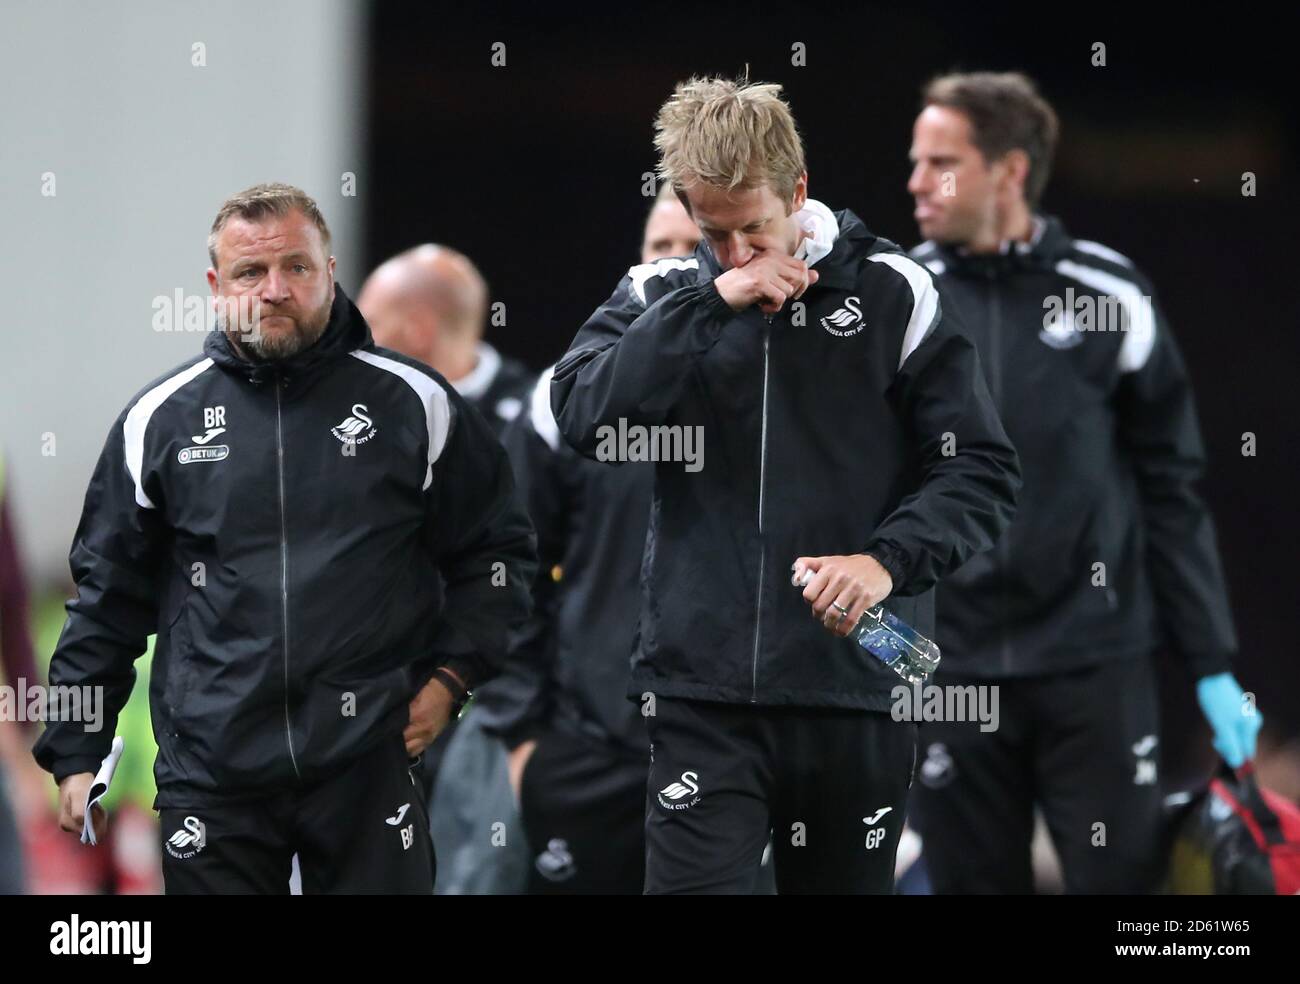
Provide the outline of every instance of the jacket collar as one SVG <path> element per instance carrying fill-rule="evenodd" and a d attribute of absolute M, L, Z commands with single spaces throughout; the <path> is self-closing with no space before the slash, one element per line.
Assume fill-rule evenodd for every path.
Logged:
<path fill-rule="evenodd" d="M 814 288 L 825 287 L 849 289 L 855 287 L 862 258 L 875 238 L 856 215 L 848 210 L 833 211 L 819 201 L 810 198 L 794 217 L 806 234 L 795 254 L 817 270 L 820 278 Z M 706 240 L 702 240 L 696 251 L 703 269 L 714 279 L 723 271 Z"/>
<path fill-rule="evenodd" d="M 468 400 L 477 400 L 483 397 L 491 387 L 502 365 L 502 357 L 490 344 L 480 341 L 477 347 L 477 362 L 474 369 L 458 380 L 448 380 L 461 396 Z"/>
<path fill-rule="evenodd" d="M 232 346 L 227 335 L 218 329 L 209 332 L 204 344 L 204 354 L 225 370 L 244 376 L 254 382 L 262 382 L 277 374 L 287 378 L 300 377 L 359 348 L 371 346 L 374 341 L 367 323 L 340 285 L 335 283 L 335 294 L 326 328 L 320 338 L 307 349 L 286 360 L 260 362 L 247 359 Z"/>
<path fill-rule="evenodd" d="M 839 223 L 834 213 L 821 202 L 813 199 L 807 199 L 804 207 L 795 216 L 796 221 L 805 234 L 794 254 L 796 258 L 805 260 L 811 268 L 832 252 L 836 241 L 839 237 Z"/>
<path fill-rule="evenodd" d="M 1069 252 L 1071 241 L 1060 220 L 1054 216 L 1034 215 L 1034 229 L 1029 242 L 1002 241 L 998 252 L 987 254 L 971 254 L 962 247 L 948 244 L 930 243 L 939 259 L 943 262 L 947 269 L 957 273 L 991 277 L 1007 275 L 1023 271 L 1050 269 Z"/>

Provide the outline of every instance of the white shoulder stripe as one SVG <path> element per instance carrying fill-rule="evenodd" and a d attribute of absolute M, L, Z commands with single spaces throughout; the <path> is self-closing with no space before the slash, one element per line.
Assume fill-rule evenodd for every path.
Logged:
<path fill-rule="evenodd" d="M 891 253 L 878 253 L 867 257 L 871 262 L 882 262 L 894 269 L 906 278 L 912 290 L 914 298 L 912 313 L 905 331 L 899 362 L 899 368 L 932 331 L 937 323 L 939 310 L 939 295 L 929 273 L 916 262 L 901 254 Z"/>
<path fill-rule="evenodd" d="M 1074 240 L 1072 246 L 1082 252 L 1097 256 L 1115 263 L 1132 268 L 1134 264 L 1130 259 L 1116 251 L 1094 241 Z"/>
<path fill-rule="evenodd" d="M 699 263 L 697 259 L 691 258 L 664 258 L 651 263 L 640 264 L 630 268 L 627 275 L 631 278 L 631 289 L 644 307 L 646 303 L 645 284 L 651 277 L 661 277 L 674 270 L 685 270 L 698 269 Z"/>
<path fill-rule="evenodd" d="M 447 394 L 437 382 L 421 371 L 396 360 L 363 350 L 355 350 L 350 353 L 355 358 L 399 377 L 418 395 L 424 407 L 428 437 L 428 466 L 422 488 L 427 490 L 431 486 L 433 466 L 443 452 L 450 430 L 451 410 Z"/>
<path fill-rule="evenodd" d="M 134 484 L 135 500 L 140 507 L 150 509 L 157 508 L 143 490 L 142 481 L 145 434 L 152 415 L 175 392 L 213 366 L 213 359 L 205 358 L 190 367 L 168 378 L 155 386 L 141 396 L 128 412 L 123 424 L 123 431 L 126 465 Z"/>
<path fill-rule="evenodd" d="M 535 431 L 554 452 L 560 450 L 561 437 L 553 413 L 550 400 L 551 382 L 555 366 L 550 366 L 541 374 L 531 396 L 530 421 Z"/>
<path fill-rule="evenodd" d="M 1155 319 L 1151 299 L 1142 295 L 1137 284 L 1114 274 L 1068 260 L 1060 260 L 1055 267 L 1058 272 L 1102 293 L 1116 298 L 1125 309 L 1128 321 L 1118 356 L 1119 370 L 1124 373 L 1138 371 L 1144 366 L 1155 344 Z"/>

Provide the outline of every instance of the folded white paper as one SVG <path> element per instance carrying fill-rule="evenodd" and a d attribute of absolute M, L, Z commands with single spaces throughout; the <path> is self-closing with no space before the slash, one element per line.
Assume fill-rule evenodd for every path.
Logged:
<path fill-rule="evenodd" d="M 81 843 L 93 846 L 97 844 L 92 821 L 92 809 L 107 792 L 124 748 L 124 739 L 120 736 L 115 736 L 109 754 L 104 760 L 89 789 L 83 815 L 83 827 L 81 835 Z"/>

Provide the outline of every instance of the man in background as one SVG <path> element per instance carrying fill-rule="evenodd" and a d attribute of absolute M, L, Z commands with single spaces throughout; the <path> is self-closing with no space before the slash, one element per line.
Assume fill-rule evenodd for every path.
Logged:
<path fill-rule="evenodd" d="M 364 283 L 357 304 L 375 336 L 376 343 L 417 359 L 441 373 L 467 401 L 475 406 L 498 434 L 518 414 L 535 375 L 522 364 L 500 353 L 483 339 L 488 318 L 488 288 L 481 274 L 466 256 L 444 245 L 424 244 L 401 253 L 379 266 Z"/>
<path fill-rule="evenodd" d="M 942 582 L 936 595 L 941 684 L 1000 687 L 1001 727 L 987 734 L 974 724 L 944 721 L 924 725 L 916 802 L 927 864 L 937 893 L 1031 893 L 1030 844 L 1036 804 L 1041 807 L 1064 871 L 1067 893 L 1135 893 L 1149 891 L 1160 868 L 1157 695 L 1151 655 L 1162 641 L 1183 658 L 1223 758 L 1234 767 L 1252 757 L 1260 718 L 1230 672 L 1237 645 L 1211 516 L 1196 490 L 1206 459 L 1186 368 L 1148 280 L 1127 257 L 1101 244 L 1074 238 L 1040 209 L 1057 135 L 1057 117 L 1029 79 L 1019 74 L 972 73 L 938 77 L 926 87 L 913 134 L 910 190 L 925 243 L 912 252 L 937 278 L 978 346 L 995 404 L 1021 459 L 1025 483 L 1018 513 L 1003 539 Z"/>
<path fill-rule="evenodd" d="M 485 419 L 498 437 L 523 406 L 534 374 L 522 364 L 501 354 L 484 340 L 489 300 L 486 282 L 470 258 L 452 248 L 437 244 L 423 244 L 390 258 L 373 271 L 363 284 L 357 304 L 379 344 L 416 359 L 439 372 Z M 459 722 L 453 719 L 423 754 L 417 768 L 427 799 L 433 795 L 441 762 Z"/>
<path fill-rule="evenodd" d="M 508 428 L 504 440 L 539 539 L 539 571 L 532 623 L 520 638 L 502 675 L 478 702 L 486 731 L 501 738 L 509 750 L 509 779 L 529 843 L 529 894 L 641 894 L 644 882 L 644 811 L 649 752 L 640 706 L 625 696 L 641 600 L 640 575 L 654 481 L 654 466 L 649 462 L 603 463 L 584 458 L 562 442 L 550 407 L 550 369 L 540 377 L 525 412 Z M 646 218 L 640 260 L 649 270 L 660 259 L 692 255 L 701 233 L 666 182 Z"/>
<path fill-rule="evenodd" d="M 29 623 L 29 595 L 14 528 L 4 456 L 0 453 L 0 685 L 8 685 L 21 694 L 23 685 L 34 686 L 40 682 L 36 673 Z M 15 808 L 18 774 L 25 766 L 33 736 L 31 724 L 0 719 L 0 894 L 22 894 L 25 889 L 23 846 Z"/>
<path fill-rule="evenodd" d="M 658 260 L 674 257 L 687 257 L 692 256 L 701 238 L 698 227 L 666 181 L 661 186 L 645 222 L 640 250 L 641 264 L 655 264 Z"/>

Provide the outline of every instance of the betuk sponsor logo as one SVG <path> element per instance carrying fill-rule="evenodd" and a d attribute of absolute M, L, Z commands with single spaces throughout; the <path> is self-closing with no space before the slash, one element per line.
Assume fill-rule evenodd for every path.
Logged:
<path fill-rule="evenodd" d="M 0 720 L 18 722 L 84 722 L 86 732 L 97 733 L 103 728 L 104 687 L 100 686 L 58 686 L 28 685 L 25 678 L 19 677 L 14 685 L 0 685 Z"/>
<path fill-rule="evenodd" d="M 667 425 L 629 425 L 626 418 L 619 418 L 618 427 L 603 425 L 596 430 L 597 439 L 596 459 L 605 462 L 684 462 L 686 472 L 698 472 L 703 468 L 704 448 L 703 426 Z"/>
<path fill-rule="evenodd" d="M 194 444 L 178 451 L 177 460 L 181 465 L 194 462 L 223 460 L 229 456 L 230 448 L 225 444 L 210 444 L 214 439 L 227 431 L 225 416 L 226 409 L 224 405 L 204 408 L 204 433 L 189 435 Z"/>
<path fill-rule="evenodd" d="M 913 685 L 899 684 L 890 692 L 893 699 L 891 715 L 895 721 L 933 722 L 979 722 L 981 732 L 997 731 L 999 723 L 999 685 Z"/>

